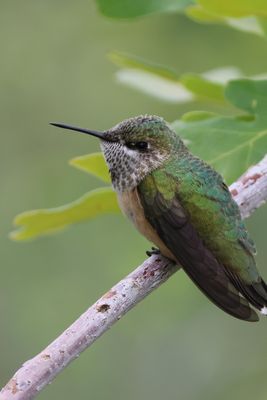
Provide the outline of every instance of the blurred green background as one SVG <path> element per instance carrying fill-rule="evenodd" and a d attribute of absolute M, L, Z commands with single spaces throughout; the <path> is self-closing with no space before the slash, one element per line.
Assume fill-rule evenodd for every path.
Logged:
<path fill-rule="evenodd" d="M 100 185 L 98 181 L 67 165 L 69 158 L 98 150 L 98 141 L 80 135 L 61 131 L 48 125 L 49 121 L 55 120 L 95 129 L 105 129 L 130 116 L 147 113 L 159 114 L 171 122 L 186 111 L 204 106 L 199 104 L 179 105 L 163 103 L 117 84 L 114 78 L 115 67 L 107 60 L 106 54 L 112 50 L 126 51 L 174 68 L 179 72 L 199 72 L 226 65 L 239 66 L 247 75 L 267 71 L 267 43 L 262 38 L 221 27 L 198 25 L 179 15 L 153 16 L 131 22 L 110 20 L 99 14 L 93 1 L 36 1 L 17 2 L 4 0 L 1 4 L 0 23 L 1 58 L 0 62 L 1 168 L 1 190 L 0 369 L 0 388 L 23 362 L 32 357 L 52 340 L 103 293 L 141 262 L 149 245 L 122 216 L 105 216 L 69 229 L 61 234 L 26 243 L 11 242 L 7 236 L 12 227 L 13 217 L 19 212 L 33 208 L 54 207 L 75 199 L 88 190 Z M 267 399 L 267 352 L 266 339 L 267 321 L 263 319 L 258 324 L 249 324 L 233 319 L 212 305 L 180 271 L 171 280 L 132 311 L 68 368 L 40 395 L 39 399 L 78 399 L 91 398 L 98 400 L 121 398 L 134 399 L 219 399 Z M 266 248 L 266 207 L 261 207 L 248 222 L 250 231 L 257 244 L 259 254 L 257 260 L 262 273 L 267 279 Z"/>

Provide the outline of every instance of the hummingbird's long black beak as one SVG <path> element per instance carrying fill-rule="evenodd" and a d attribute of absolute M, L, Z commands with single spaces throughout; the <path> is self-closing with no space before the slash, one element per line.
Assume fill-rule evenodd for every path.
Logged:
<path fill-rule="evenodd" d="M 52 122 L 49 124 L 60 128 L 61 128 L 75 131 L 87 134 L 92 136 L 99 137 L 97 138 L 104 140 L 109 141 L 111 140 L 104 137 L 104 132 L 97 131 L 91 130 L 86 129 L 73 126 L 61 123 L 56 123 Z"/>

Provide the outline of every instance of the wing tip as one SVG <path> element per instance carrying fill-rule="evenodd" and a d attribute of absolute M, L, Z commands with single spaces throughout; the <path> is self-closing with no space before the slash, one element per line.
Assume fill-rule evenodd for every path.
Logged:
<path fill-rule="evenodd" d="M 257 322 L 259 321 L 259 317 L 257 313 L 253 310 L 251 308 L 251 312 L 249 318 L 246 320 L 249 322 Z"/>
<path fill-rule="evenodd" d="M 246 304 L 242 302 L 239 308 L 237 309 L 224 308 L 217 304 L 223 311 L 236 318 L 240 320 L 242 320 L 246 322 L 258 322 L 259 320 L 259 316 L 255 310 L 250 307 L 248 303 Z M 266 307 L 266 311 L 267 313 L 267 309 Z"/>

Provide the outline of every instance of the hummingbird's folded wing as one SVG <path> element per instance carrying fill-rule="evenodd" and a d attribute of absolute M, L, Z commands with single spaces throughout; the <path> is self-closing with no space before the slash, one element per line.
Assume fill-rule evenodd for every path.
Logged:
<path fill-rule="evenodd" d="M 156 231 L 160 238 L 172 253 L 176 259 L 183 267 L 185 271 L 194 282 L 206 295 L 209 299 L 226 312 L 235 317 L 243 320 L 252 321 L 258 321 L 258 316 L 254 310 L 250 308 L 249 303 L 239 292 L 234 286 L 223 265 L 218 261 L 214 255 L 205 245 L 191 221 L 189 215 L 180 203 L 178 195 L 168 200 L 168 203 L 166 207 L 166 200 L 158 190 L 154 191 L 139 190 L 139 196 L 144 212 L 145 216 L 149 222 Z"/>

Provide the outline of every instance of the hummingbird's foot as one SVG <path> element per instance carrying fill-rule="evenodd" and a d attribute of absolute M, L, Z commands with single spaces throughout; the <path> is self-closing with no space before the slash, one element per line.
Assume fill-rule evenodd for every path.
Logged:
<path fill-rule="evenodd" d="M 147 251 L 146 250 L 146 254 L 149 258 L 150 257 L 153 255 L 157 255 L 161 254 L 159 249 L 154 247 L 152 247 L 151 250 Z"/>

